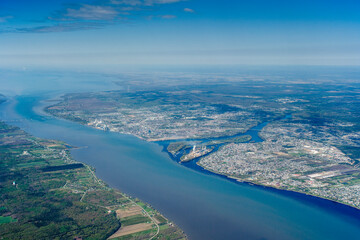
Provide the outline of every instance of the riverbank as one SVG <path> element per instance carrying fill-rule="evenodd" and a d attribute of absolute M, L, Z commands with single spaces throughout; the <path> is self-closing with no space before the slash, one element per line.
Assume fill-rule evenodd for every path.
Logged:
<path fill-rule="evenodd" d="M 354 209 L 359 212 L 360 208 L 351 205 L 344 202 L 339 202 L 332 199 L 316 195 L 311 194 L 304 192 L 290 190 L 278 187 L 270 186 L 262 184 L 252 181 L 246 181 L 236 177 L 220 173 L 207 168 L 198 162 L 204 157 L 199 157 L 192 160 L 188 162 L 181 162 L 180 159 L 169 152 L 166 145 L 158 143 L 162 147 L 162 151 L 168 154 L 171 159 L 179 164 L 183 165 L 196 171 L 199 171 L 203 173 L 213 175 L 227 180 L 237 184 L 244 184 L 267 189 L 271 191 L 276 191 L 274 192 L 286 194 L 292 197 L 294 196 L 298 197 L 299 195 L 303 195 L 304 197 L 308 197 L 318 199 L 324 201 L 329 201 L 343 207 L 347 208 Z M 309 199 L 302 199 L 306 202 Z M 359 217 L 360 220 L 360 216 Z"/>
<path fill-rule="evenodd" d="M 229 141 L 236 138 L 244 138 L 248 133 L 252 140 L 244 142 L 263 142 L 265 138 L 258 134 L 266 125 L 267 127 L 268 122 L 264 122 L 252 127 L 246 131 L 237 133 L 233 135 L 228 136 L 216 137 L 207 139 L 199 138 L 192 138 L 180 139 L 176 137 L 160 141 L 154 142 L 164 147 L 164 144 L 172 142 L 192 142 L 199 145 L 206 144 L 219 141 Z M 254 181 L 255 182 L 249 181 L 255 184 L 268 187 L 272 187 L 277 189 L 286 190 L 292 191 L 316 197 L 320 197 L 324 199 L 327 199 L 359 209 L 357 206 L 349 204 L 349 202 L 344 202 L 338 201 L 336 200 L 341 198 L 332 199 L 320 194 L 314 194 L 302 191 L 300 191 L 273 186 L 269 186 L 268 184 L 264 184 Z M 72 121 L 85 125 L 87 125 L 82 122 L 87 122 L 86 118 L 78 121 L 73 117 L 71 115 L 59 116 L 52 111 L 50 111 L 47 107 L 46 111 L 54 116 L 65 118 Z M 194 157 L 191 156 L 191 151 L 187 150 L 188 151 L 181 155 L 186 156 L 190 156 L 188 160 L 199 162 L 197 161 L 209 155 L 209 153 L 203 155 L 199 154 Z M 276 121 L 289 119 L 293 118 L 291 114 L 288 114 L 283 117 L 279 117 L 273 121 Z M 149 142 L 153 142 L 154 139 L 145 139 L 135 134 L 127 133 L 124 134 L 129 134 L 134 136 L 142 140 Z M 215 146 L 215 150 L 210 153 L 215 153 L 224 143 Z M 222 175 L 228 177 L 231 176 L 223 173 L 217 172 L 217 175 Z M 173 160 L 174 156 L 166 150 L 164 150 Z M 96 129 L 105 130 L 95 126 L 87 124 L 88 126 L 96 128 Z M 183 162 L 180 155 L 180 161 L 174 157 L 179 164 Z M 201 164 L 201 167 L 207 170 L 211 170 L 209 168 L 205 168 Z M 117 132 L 111 127 L 107 128 L 112 130 L 111 131 Z M 212 170 L 211 172 L 216 172 Z"/>
<path fill-rule="evenodd" d="M 59 239 L 81 237 L 85 239 L 92 238 L 105 239 L 118 229 L 120 224 L 113 212 L 106 211 L 101 207 L 83 200 L 83 196 L 90 189 L 106 191 L 104 184 L 93 177 L 91 168 L 80 163 L 76 164 L 70 157 L 65 144 L 61 142 L 36 138 L 15 127 L 0 122 L 1 164 L 0 172 L 1 178 L 0 189 L 1 195 L 0 202 L 3 209 L 1 215 L 9 217 L 17 221 L 0 225 L 0 235 L 5 239 L 39 239 L 46 238 Z M 90 226 L 92 221 L 96 228 Z"/>
<path fill-rule="evenodd" d="M 70 150 L 76 160 L 87 164 L 96 167 L 98 176 L 103 179 L 113 187 L 150 203 L 167 217 L 173 220 L 194 239 L 237 239 L 240 235 L 247 239 L 258 239 L 262 237 L 269 239 L 317 239 L 325 237 L 329 239 L 339 239 L 340 237 L 353 238 L 359 229 L 358 211 L 351 210 L 347 211 L 337 205 L 333 205 L 330 201 L 319 201 L 302 194 L 290 196 L 284 191 L 277 191 L 247 184 L 236 183 L 230 180 L 200 171 L 200 167 L 192 162 L 187 163 L 197 166 L 198 171 L 194 171 L 185 164 L 178 164 L 167 156 L 157 144 L 147 142 L 128 135 L 102 131 L 52 117 L 42 117 L 42 113 L 37 110 L 38 102 L 34 102 L 32 97 L 19 97 L 16 104 L 6 104 L 2 112 L 6 112 L 6 118 L 35 135 L 44 138 L 57 139 L 68 143 L 73 146 L 89 146 L 85 149 Z M 318 225 L 325 220 L 326 228 Z M 286 219 L 286 226 L 283 222 L 276 219 Z M 23 111 L 34 108 L 35 112 Z"/>
<path fill-rule="evenodd" d="M 231 181 L 235 181 L 238 183 L 244 184 L 248 184 L 254 186 L 265 188 L 272 190 L 298 194 L 303 194 L 307 196 L 317 198 L 323 200 L 330 201 L 334 203 L 354 209 L 355 209 L 360 211 L 360 208 L 347 204 L 344 202 L 339 202 L 329 198 L 324 197 L 317 195 L 310 194 L 305 192 L 295 191 L 278 187 L 266 185 L 255 182 L 249 181 L 245 181 L 240 178 L 234 177 L 229 175 L 225 175 L 211 170 L 203 166 L 199 163 L 197 162 L 201 159 L 197 159 L 196 164 L 204 170 L 215 175 L 223 177 Z"/>
<path fill-rule="evenodd" d="M 163 151 L 167 153 L 170 157 L 178 163 L 198 171 L 200 169 L 194 167 L 190 164 L 184 164 L 175 157 L 169 152 L 166 150 L 166 146 L 162 143 L 177 142 L 185 141 L 183 142 L 194 141 L 207 142 L 213 140 L 223 139 L 236 137 L 245 135 L 251 133 L 252 138 L 250 142 L 260 142 L 265 141 L 263 137 L 258 135 L 259 131 L 269 123 L 265 122 L 253 127 L 247 131 L 238 133 L 234 135 L 219 137 L 212 138 L 208 139 L 197 138 L 193 139 L 194 138 L 181 139 L 177 138 L 171 139 L 173 138 L 160 141 L 152 141 L 155 139 L 145 139 L 134 134 L 126 133 L 123 134 L 128 134 L 138 138 L 144 141 L 150 142 L 154 142 L 158 144 L 164 148 Z M 334 199 L 323 197 L 325 196 L 311 194 L 304 192 L 285 189 L 283 188 L 260 184 L 258 182 L 246 181 L 240 181 L 238 182 L 254 184 L 258 186 L 261 186 L 272 189 L 276 189 L 280 191 L 293 192 L 300 194 L 304 194 L 304 195 L 331 201 L 351 207 L 359 211 L 359 208 L 344 202 L 335 201 Z M 232 176 L 212 171 L 208 169 L 201 165 L 197 165 L 204 170 L 214 174 L 217 176 L 221 176 L 228 180 Z M 285 117 L 276 119 L 277 120 L 287 119 L 291 118 L 291 115 L 286 115 Z M 203 156 L 201 157 L 195 158 L 190 161 L 198 162 Z M 74 121 L 83 125 L 87 125 L 83 123 L 69 118 L 68 120 Z M 56 117 L 59 117 L 49 112 L 48 113 Z M 98 129 L 100 129 L 93 126 L 89 126 Z M 122 134 L 124 133 L 118 132 Z"/>
<path fill-rule="evenodd" d="M 69 145 L 59 141 L 36 138 L 17 128 L 0 122 L 0 155 L 2 160 L 0 171 L 1 178 L 0 187 L 1 219 L 6 219 L 0 223 L 0 235 L 5 239 L 26 239 L 41 238 L 62 239 L 66 238 L 101 239 L 122 239 L 136 236 L 139 239 L 161 239 L 165 238 L 178 239 L 187 239 L 186 235 L 177 227 L 152 207 L 137 199 L 120 192 L 109 187 L 95 175 L 95 169 L 86 164 L 74 161 L 69 153 Z M 119 212 L 135 206 L 140 211 L 120 217 Z M 118 236 L 114 235 L 126 227 L 134 227 L 134 231 Z M 136 227 L 144 223 L 148 225 L 147 229 Z"/>

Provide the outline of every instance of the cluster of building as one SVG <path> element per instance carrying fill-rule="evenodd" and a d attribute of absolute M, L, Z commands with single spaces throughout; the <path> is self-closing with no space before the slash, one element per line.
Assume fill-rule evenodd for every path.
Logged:
<path fill-rule="evenodd" d="M 216 152 L 205 157 L 199 161 L 199 164 L 205 168 L 217 173 L 231 176 L 241 181 L 246 181 L 268 186 L 284 189 L 302 192 L 342 202 L 358 207 L 360 207 L 359 193 L 360 185 L 360 171 L 353 166 L 353 161 L 337 148 L 328 144 L 309 140 L 303 138 L 293 137 L 294 128 L 299 128 L 299 125 L 288 125 L 284 123 L 282 124 L 269 124 L 262 132 L 262 136 L 266 136 L 266 140 L 262 142 L 252 143 L 229 144 L 222 147 Z M 296 133 L 302 132 L 306 133 L 307 129 L 303 127 L 300 131 L 295 131 Z"/>
<path fill-rule="evenodd" d="M 191 161 L 192 160 L 196 158 L 198 158 L 205 155 L 209 153 L 214 149 L 210 147 L 209 148 L 203 145 L 204 146 L 198 146 L 194 145 L 192 150 L 187 154 L 182 156 L 181 158 L 181 162 Z"/>
<path fill-rule="evenodd" d="M 201 166 L 215 172 L 233 177 L 240 180 L 290 190 L 297 191 L 345 202 L 356 207 L 360 207 L 359 203 L 356 199 L 360 184 L 360 173 L 353 160 L 347 156 L 335 146 L 360 146 L 360 132 L 352 131 L 343 131 L 344 127 L 353 127 L 346 119 L 329 121 L 325 124 L 312 124 L 309 116 L 301 116 L 300 112 L 304 112 L 309 100 L 290 97 L 282 97 L 266 101 L 260 97 L 243 96 L 235 95 L 211 95 L 199 92 L 188 91 L 174 92 L 153 91 L 128 94 L 106 92 L 89 96 L 71 96 L 59 106 L 54 106 L 55 115 L 77 119 L 99 129 L 134 135 L 145 140 L 154 141 L 177 139 L 184 139 L 191 140 L 229 136 L 246 131 L 267 119 L 275 118 L 289 112 L 297 112 L 298 116 L 272 122 L 265 127 L 258 135 L 266 141 L 254 143 L 234 143 L 223 142 L 220 149 L 209 154 L 213 149 L 194 149 L 182 157 L 181 161 L 188 161 L 195 158 L 204 157 L 198 162 Z M 234 100 L 241 97 L 242 101 Z M 215 98 L 217 104 L 212 103 Z"/>
<path fill-rule="evenodd" d="M 259 120 L 252 118 L 248 118 L 247 114 L 243 112 L 229 112 L 214 114 L 212 107 L 205 107 L 201 109 L 193 110 L 186 108 L 178 108 L 174 106 L 169 107 L 167 111 L 163 111 L 159 105 L 158 107 L 133 109 L 129 108 L 118 108 L 114 111 L 110 113 L 100 113 L 87 116 L 80 113 L 75 115 L 85 120 L 89 125 L 99 129 L 134 135 L 144 139 L 152 141 L 174 139 L 202 138 L 213 137 L 225 135 L 233 135 L 237 133 L 245 131 L 252 126 L 257 124 Z M 234 122 L 232 120 L 246 117 L 247 121 L 240 121 Z"/>

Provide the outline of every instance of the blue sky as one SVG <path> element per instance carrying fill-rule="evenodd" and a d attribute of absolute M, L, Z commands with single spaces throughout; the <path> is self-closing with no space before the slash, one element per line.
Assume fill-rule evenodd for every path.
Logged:
<path fill-rule="evenodd" d="M 0 66 L 79 66 L 137 64 L 241 64 L 360 65 L 360 2 L 353 0 L 312 0 L 272 0 L 234 1 L 230 0 L 109 0 L 0 0 Z"/>

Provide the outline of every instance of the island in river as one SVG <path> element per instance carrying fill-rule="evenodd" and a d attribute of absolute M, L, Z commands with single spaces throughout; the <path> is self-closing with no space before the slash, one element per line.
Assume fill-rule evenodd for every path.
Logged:
<path fill-rule="evenodd" d="M 159 85 L 142 84 L 134 85 L 131 81 L 117 83 L 130 86 L 131 91 L 113 91 L 90 93 L 67 94 L 57 103 L 47 108 L 47 112 L 59 117 L 79 122 L 83 124 L 107 131 L 111 131 L 134 135 L 146 140 L 160 143 L 173 159 L 183 162 L 194 161 L 207 170 L 243 181 L 271 187 L 303 193 L 328 199 L 358 208 L 360 207 L 360 173 L 359 169 L 360 143 L 359 107 L 360 102 L 358 85 L 345 82 L 341 85 L 337 82 L 317 82 L 316 88 L 310 83 L 297 84 L 290 79 L 279 82 L 265 81 L 237 81 L 232 78 L 227 79 L 223 76 L 221 83 L 201 81 L 197 83 L 182 81 Z"/>
<path fill-rule="evenodd" d="M 181 230 L 148 204 L 108 187 L 105 183 L 96 177 L 93 168 L 85 164 L 74 161 L 69 153 L 70 147 L 63 142 L 37 138 L 15 127 L 0 122 L 0 239 L 131 239 L 186 239 L 185 235 Z"/>

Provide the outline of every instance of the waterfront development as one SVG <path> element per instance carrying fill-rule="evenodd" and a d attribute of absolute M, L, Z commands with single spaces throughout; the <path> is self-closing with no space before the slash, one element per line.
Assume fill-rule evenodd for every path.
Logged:
<path fill-rule="evenodd" d="M 213 172 L 231 177 L 238 180 L 281 189 L 295 191 L 325 198 L 359 208 L 360 175 L 359 162 L 360 132 L 358 120 L 359 87 L 350 83 L 338 84 L 318 83 L 315 90 L 311 84 L 297 84 L 290 80 L 279 83 L 268 81 L 260 84 L 231 78 L 228 82 L 222 78 L 221 88 L 212 87 L 219 83 L 215 81 L 203 84 L 199 83 L 194 87 L 192 82 L 188 84 L 175 82 L 145 88 L 131 85 L 131 82 L 121 82 L 125 85 L 130 85 L 134 91 L 114 91 L 74 94 L 65 95 L 60 102 L 47 108 L 48 113 L 103 130 L 130 134 L 146 140 L 161 143 L 171 156 L 183 163 L 196 159 L 199 165 Z M 257 129 L 253 137 L 247 133 Z M 177 90 L 171 90 L 175 85 Z"/>
<path fill-rule="evenodd" d="M 241 183 L 206 171 L 195 163 L 221 152 L 222 148 L 237 144 L 242 145 L 261 144 L 267 141 L 262 132 L 272 124 L 295 120 L 296 112 L 291 112 L 291 117 L 284 118 L 287 114 L 278 115 L 273 119 L 265 119 L 264 123 L 234 135 L 225 133 L 212 138 L 168 139 L 154 143 L 140 140 L 129 135 L 95 129 L 75 123 L 55 118 L 40 111 L 44 106 L 57 105 L 54 101 L 42 101 L 52 96 L 40 97 L 38 93 L 34 96 L 18 97 L 0 105 L 2 118 L 9 124 L 16 125 L 39 137 L 60 140 L 79 148 L 70 150 L 75 160 L 94 167 L 98 177 L 128 195 L 137 197 L 148 203 L 181 228 L 192 239 L 257 239 L 261 238 L 274 239 L 322 239 L 356 238 L 360 232 L 359 210 L 344 205 L 294 192 L 284 191 Z M 213 151 L 205 154 L 200 158 L 178 164 L 181 157 L 194 151 L 199 153 L 214 146 Z M 173 159 L 169 158 L 168 154 L 162 151 L 167 149 L 175 155 Z M 137 210 L 130 208 L 119 214 L 126 214 Z M 172 142 L 172 147 L 168 148 Z"/>
<path fill-rule="evenodd" d="M 52 1 L 0 0 L 0 240 L 64 239 L 85 240 L 320 240 L 360 239 L 360 1 L 348 0 L 318 1 L 160 0 L 62 0 Z"/>

